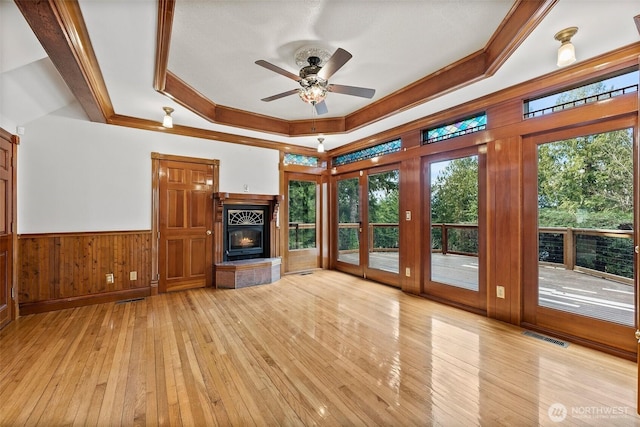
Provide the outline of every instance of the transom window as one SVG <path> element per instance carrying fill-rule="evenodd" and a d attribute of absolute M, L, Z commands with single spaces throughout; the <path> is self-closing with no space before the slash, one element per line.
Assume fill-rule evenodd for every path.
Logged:
<path fill-rule="evenodd" d="M 424 131 L 422 136 L 423 144 L 429 144 L 468 134 L 480 131 L 486 129 L 487 121 L 487 116 L 484 112 L 477 115 L 436 127 L 431 128 Z"/>
<path fill-rule="evenodd" d="M 541 97 L 524 101 L 524 118 L 527 119 L 565 110 L 590 103 L 638 91 L 639 74 L 638 70 L 635 70 L 603 79 L 595 82 Z"/>
<path fill-rule="evenodd" d="M 289 153 L 285 153 L 283 160 L 284 165 L 294 165 L 314 167 L 319 167 L 319 161 L 318 157 L 312 156 L 308 156 L 300 154 Z"/>
<path fill-rule="evenodd" d="M 369 159 L 396 152 L 399 152 L 401 148 L 401 138 L 383 143 L 377 145 L 334 157 L 332 160 L 333 166 L 339 166 L 352 163 L 363 160 Z"/>

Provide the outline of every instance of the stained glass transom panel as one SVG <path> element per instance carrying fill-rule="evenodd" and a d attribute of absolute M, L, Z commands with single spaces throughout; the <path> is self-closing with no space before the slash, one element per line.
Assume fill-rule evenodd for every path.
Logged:
<path fill-rule="evenodd" d="M 472 133 L 486 129 L 487 121 L 487 117 L 486 113 L 482 113 L 482 114 L 472 117 L 427 130 L 423 132 L 423 144 L 428 144 L 445 140 L 459 136 Z"/>
<path fill-rule="evenodd" d="M 301 154 L 285 153 L 283 161 L 284 165 L 294 165 L 314 167 L 318 167 L 318 157 L 302 155 Z"/>
<path fill-rule="evenodd" d="M 384 155 L 400 151 L 401 147 L 401 139 L 397 139 L 392 141 L 387 142 L 370 147 L 334 157 L 332 160 L 333 166 L 339 166 Z"/>

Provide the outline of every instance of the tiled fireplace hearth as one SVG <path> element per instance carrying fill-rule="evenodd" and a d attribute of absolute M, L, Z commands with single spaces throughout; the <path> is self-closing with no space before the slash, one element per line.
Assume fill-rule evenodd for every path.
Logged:
<path fill-rule="evenodd" d="M 255 258 L 253 259 L 224 262 L 216 265 L 215 277 L 218 288 L 229 288 L 233 289 L 271 283 L 280 279 L 281 258 Z"/>
<path fill-rule="evenodd" d="M 214 234 L 215 238 L 214 261 L 214 275 L 217 288 L 237 288 L 270 283 L 280 279 L 281 261 L 279 251 L 278 214 L 279 204 L 283 197 L 278 195 L 261 195 L 226 193 L 215 193 L 214 198 Z"/>

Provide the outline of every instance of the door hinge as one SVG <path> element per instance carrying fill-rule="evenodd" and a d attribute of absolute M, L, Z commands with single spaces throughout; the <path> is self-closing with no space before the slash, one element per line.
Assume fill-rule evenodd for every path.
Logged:
<path fill-rule="evenodd" d="M 11 290 L 11 300 L 15 300 L 15 296 L 14 287 L 12 287 Z"/>

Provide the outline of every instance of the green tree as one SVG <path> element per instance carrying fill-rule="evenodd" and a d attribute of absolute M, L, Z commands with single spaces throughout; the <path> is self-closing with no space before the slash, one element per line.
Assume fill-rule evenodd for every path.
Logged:
<path fill-rule="evenodd" d="M 632 222 L 633 202 L 633 179 L 632 132 L 630 128 L 616 131 L 567 139 L 542 145 L 538 149 L 538 198 L 540 213 L 540 226 L 559 226 L 611 228 L 619 228 L 621 223 Z"/>
<path fill-rule="evenodd" d="M 476 155 L 449 161 L 446 167 L 432 180 L 431 189 L 431 220 L 435 223 L 477 223 L 478 217 L 478 159 Z"/>
<path fill-rule="evenodd" d="M 398 224 L 399 220 L 399 169 L 368 175 L 368 205 L 369 209 L 368 214 L 370 223 L 394 224 Z M 399 226 L 393 227 L 380 227 L 374 228 L 373 244 L 375 248 L 397 248 L 399 244 Z"/>
<path fill-rule="evenodd" d="M 565 226 L 589 228 L 618 228 L 621 224 L 632 223 L 633 201 L 633 136 L 631 128 L 616 131 L 578 137 L 541 145 L 538 150 L 538 192 L 540 215 L 540 226 Z M 584 99 L 613 90 L 613 87 L 607 88 L 603 82 L 598 82 L 561 93 L 556 100 L 556 105 Z"/>
<path fill-rule="evenodd" d="M 446 165 L 436 176 L 432 174 L 431 193 L 431 223 L 478 224 L 478 156 L 471 156 L 463 158 L 455 159 L 438 164 L 432 164 L 432 169 L 437 170 L 439 165 Z M 449 229 L 447 236 L 448 249 L 469 253 L 478 253 L 478 237 L 477 228 L 473 229 Z M 433 229 L 432 238 L 432 248 L 442 248 L 441 230 Z"/>
<path fill-rule="evenodd" d="M 538 187 L 539 227 L 559 227 L 617 229 L 631 229 L 633 222 L 633 129 L 623 129 L 547 143 L 538 147 Z M 633 277 L 632 240 L 602 236 L 578 236 L 576 252 L 576 265 L 627 277 Z M 540 259 L 562 263 L 562 235 L 551 238 L 540 239 Z M 584 99 L 609 90 L 600 82 L 563 93 L 557 100 L 557 104 Z"/>
<path fill-rule="evenodd" d="M 291 180 L 289 184 L 289 249 L 301 249 L 312 248 L 316 246 L 316 231 L 315 227 L 316 219 L 316 183 L 313 181 Z"/>
<path fill-rule="evenodd" d="M 359 192 L 359 178 L 354 178 L 342 179 L 337 182 L 338 210 L 338 217 L 339 223 L 358 223 L 360 219 L 359 205 L 360 201 Z M 339 228 L 338 233 L 338 250 L 352 250 L 357 249 L 359 245 L 358 230 L 351 228 Z"/>

